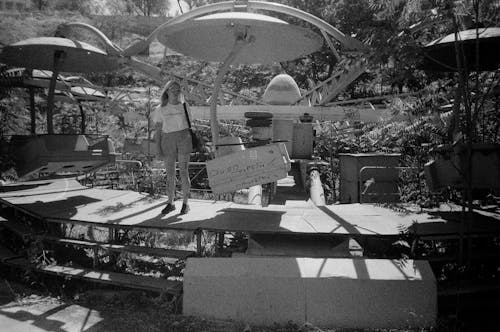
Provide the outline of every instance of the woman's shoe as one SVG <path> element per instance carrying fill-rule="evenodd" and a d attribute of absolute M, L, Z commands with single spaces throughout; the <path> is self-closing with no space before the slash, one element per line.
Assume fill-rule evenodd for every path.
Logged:
<path fill-rule="evenodd" d="M 165 215 L 175 210 L 175 206 L 171 203 L 168 203 L 166 207 L 162 209 L 161 214 L 164 215 Z"/>
<path fill-rule="evenodd" d="M 183 203 L 180 213 L 182 215 L 188 213 L 190 210 L 189 205 L 187 203 Z"/>

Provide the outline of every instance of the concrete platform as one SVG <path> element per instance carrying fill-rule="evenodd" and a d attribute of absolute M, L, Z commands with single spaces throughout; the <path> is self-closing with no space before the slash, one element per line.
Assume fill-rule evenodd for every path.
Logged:
<path fill-rule="evenodd" d="M 195 231 L 200 229 L 217 232 L 228 231 L 264 234 L 321 234 L 327 236 L 339 236 L 354 235 L 360 237 L 381 237 L 398 238 L 403 230 L 422 237 L 451 237 L 458 238 L 460 233 L 460 207 L 449 206 L 437 211 L 420 212 L 391 209 L 373 204 L 345 204 L 322 206 L 315 206 L 310 202 L 296 202 L 290 205 L 288 200 L 284 205 L 254 206 L 221 201 L 190 200 L 190 213 L 183 215 L 179 214 L 182 202 L 176 201 L 176 211 L 162 216 L 160 212 L 166 203 L 166 197 L 152 197 L 146 194 L 131 191 L 89 188 L 82 185 L 74 179 L 61 179 L 18 183 L 0 186 L 0 206 L 7 206 L 36 218 L 58 223 L 71 223 L 97 226 L 157 230 L 176 230 Z M 474 210 L 474 222 L 467 231 L 469 235 L 490 237 L 494 234 L 500 234 L 500 213 Z"/>
<path fill-rule="evenodd" d="M 395 260 L 374 259 L 259 257 L 241 257 L 237 258 L 188 258 L 184 279 L 183 314 L 220 319 L 230 319 L 258 325 L 285 324 L 290 320 L 298 323 L 309 322 L 318 326 L 334 328 L 388 328 L 425 327 L 434 325 L 437 314 L 437 295 L 436 280 L 427 261 L 407 261 L 403 263 Z"/>

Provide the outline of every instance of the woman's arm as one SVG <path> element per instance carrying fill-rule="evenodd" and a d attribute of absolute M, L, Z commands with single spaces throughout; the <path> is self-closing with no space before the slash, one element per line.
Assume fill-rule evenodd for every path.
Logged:
<path fill-rule="evenodd" d="M 193 120 L 189 104 L 186 101 L 185 103 L 188 116 L 188 119 L 191 126 L 192 127 L 193 125 L 192 118 Z"/>
<path fill-rule="evenodd" d="M 157 152 L 157 153 L 160 157 L 162 155 L 161 146 L 161 139 L 163 123 L 160 117 L 159 110 L 157 110 L 152 114 L 151 119 L 152 120 L 154 127 L 154 140 Z"/>

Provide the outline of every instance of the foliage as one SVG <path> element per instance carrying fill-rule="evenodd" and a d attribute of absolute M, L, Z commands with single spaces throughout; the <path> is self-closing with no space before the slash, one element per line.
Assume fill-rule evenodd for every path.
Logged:
<path fill-rule="evenodd" d="M 41 11 L 51 11 L 55 10 L 60 11 L 64 11 L 79 12 L 84 14 L 88 13 L 94 9 L 95 5 L 92 0 L 54 0 L 50 1 L 46 0 L 31 0 L 32 8 Z"/>
<path fill-rule="evenodd" d="M 129 6 L 133 9 L 135 13 L 145 16 L 153 16 L 153 14 L 157 14 L 164 15 L 168 9 L 168 2 L 163 0 L 126 0 L 127 6 Z"/>
<path fill-rule="evenodd" d="M 367 97 L 392 90 L 412 92 L 421 91 L 417 98 L 411 99 L 386 99 L 389 109 L 382 124 L 374 125 L 365 125 L 352 121 L 344 123 L 325 123 L 320 125 L 315 154 L 330 163 L 330 171 L 326 172 L 323 179 L 331 200 L 335 201 L 338 181 L 338 154 L 342 152 L 401 152 L 404 164 L 419 170 L 428 159 L 430 150 L 439 143 L 451 143 L 457 131 L 466 132 L 464 116 L 454 116 L 440 106 L 453 103 L 458 85 L 453 75 L 426 73 L 418 69 L 419 50 L 421 45 L 449 31 L 453 27 L 452 15 L 460 14 L 460 23 L 465 26 L 466 17 L 472 18 L 473 8 L 468 1 L 458 1 L 451 8 L 447 1 L 416 0 L 406 1 L 374 1 L 370 0 L 340 1 L 314 1 L 285 0 L 281 2 L 322 18 L 346 33 L 372 46 L 369 56 L 370 71 L 344 92 L 342 98 Z M 123 114 L 129 111 L 137 112 L 146 117 L 146 102 L 138 99 L 135 103 L 107 105 L 90 104 L 88 131 L 92 133 L 109 133 L 116 142 L 119 150 L 125 138 L 147 137 L 146 121 L 127 122 Z M 475 124 L 475 141 L 497 142 L 500 123 L 498 112 L 498 74 L 482 75 L 481 80 L 487 83 L 472 100 L 479 106 L 474 114 Z M 302 89 L 308 89 L 311 83 L 321 81 L 329 77 L 338 64 L 326 45 L 319 52 L 299 59 L 281 64 L 281 71 L 292 75 Z M 224 87 L 230 90 L 246 94 L 254 98 L 260 98 L 267 84 L 277 72 L 273 67 L 255 65 L 235 66 L 226 76 Z M 161 68 L 166 72 L 172 71 L 212 85 L 218 66 L 171 55 Z M 97 84 L 107 86 L 150 86 L 155 83 L 131 71 L 123 71 L 115 73 L 89 74 L 85 76 Z M 2 125 L 10 132 L 27 132 L 27 105 L 19 98 L 10 97 L 1 101 L 12 106 L 2 109 L 3 116 L 12 113 Z M 114 6 L 117 11 L 131 12 L 133 6 L 152 8 L 154 2 L 108 0 L 105 5 L 108 9 Z M 74 128 L 78 127 L 78 110 L 73 106 L 58 105 L 61 116 L 56 118 L 56 133 L 64 117 L 73 118 Z M 236 135 L 250 139 L 248 130 L 239 123 L 228 123 L 221 126 L 224 135 Z M 492 24 L 499 19 L 491 14 L 499 9 L 490 1 L 484 1 L 481 8 L 486 24 Z M 411 174 L 416 187 L 403 195 L 407 200 L 418 200 L 422 189 L 420 177 Z M 121 38 L 126 30 L 126 26 L 102 27 L 112 37 Z M 195 121 L 194 125 L 208 141 L 210 136 L 210 129 L 206 122 Z M 283 15 L 276 15 L 291 22 L 304 25 L 308 24 Z M 213 1 L 189 1 L 190 7 L 197 6 Z M 40 130 L 43 131 L 43 113 L 40 111 Z M 474 86 L 474 76 L 466 80 L 469 86 Z M 158 99 L 156 89 L 151 99 Z M 51 22 L 51 29 L 55 29 L 56 21 Z M 344 52 L 343 59 L 352 57 Z"/>
<path fill-rule="evenodd" d="M 18 134 L 27 133 L 29 128 L 29 113 L 26 107 L 25 99 L 19 96 L 13 95 L 11 96 L 0 100 L 0 137 L 4 138 L 3 137 L 17 133 Z"/>
<path fill-rule="evenodd" d="M 326 194 L 330 202 L 334 202 L 338 196 L 338 185 L 340 176 L 339 153 L 368 153 L 372 152 L 401 153 L 401 165 L 411 168 L 401 172 L 402 201 L 416 202 L 423 205 L 430 204 L 430 197 L 436 202 L 446 198 L 432 196 L 426 187 L 423 178 L 419 175 L 422 173 L 424 164 L 428 161 L 430 152 L 438 145 L 449 142 L 446 131 L 446 127 L 440 116 L 429 107 L 437 97 L 431 93 L 418 98 L 394 99 L 389 106 L 385 121 L 379 124 L 363 124 L 359 122 L 323 122 L 318 125 L 315 149 L 315 155 L 329 163 L 329 169 L 323 174 Z"/>
<path fill-rule="evenodd" d="M 31 1 L 33 5 L 36 9 L 41 10 L 42 10 L 48 5 L 49 1 L 47 0 L 33 0 Z"/>

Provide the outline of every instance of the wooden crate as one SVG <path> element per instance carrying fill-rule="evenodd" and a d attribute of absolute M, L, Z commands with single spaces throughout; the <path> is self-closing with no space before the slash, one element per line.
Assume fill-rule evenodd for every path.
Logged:
<path fill-rule="evenodd" d="M 222 157 L 207 161 L 207 170 L 210 187 L 214 193 L 222 193 L 250 187 L 255 185 L 273 182 L 286 177 L 291 167 L 291 163 L 284 143 L 279 143 L 256 147 L 237 152 L 232 153 Z"/>

